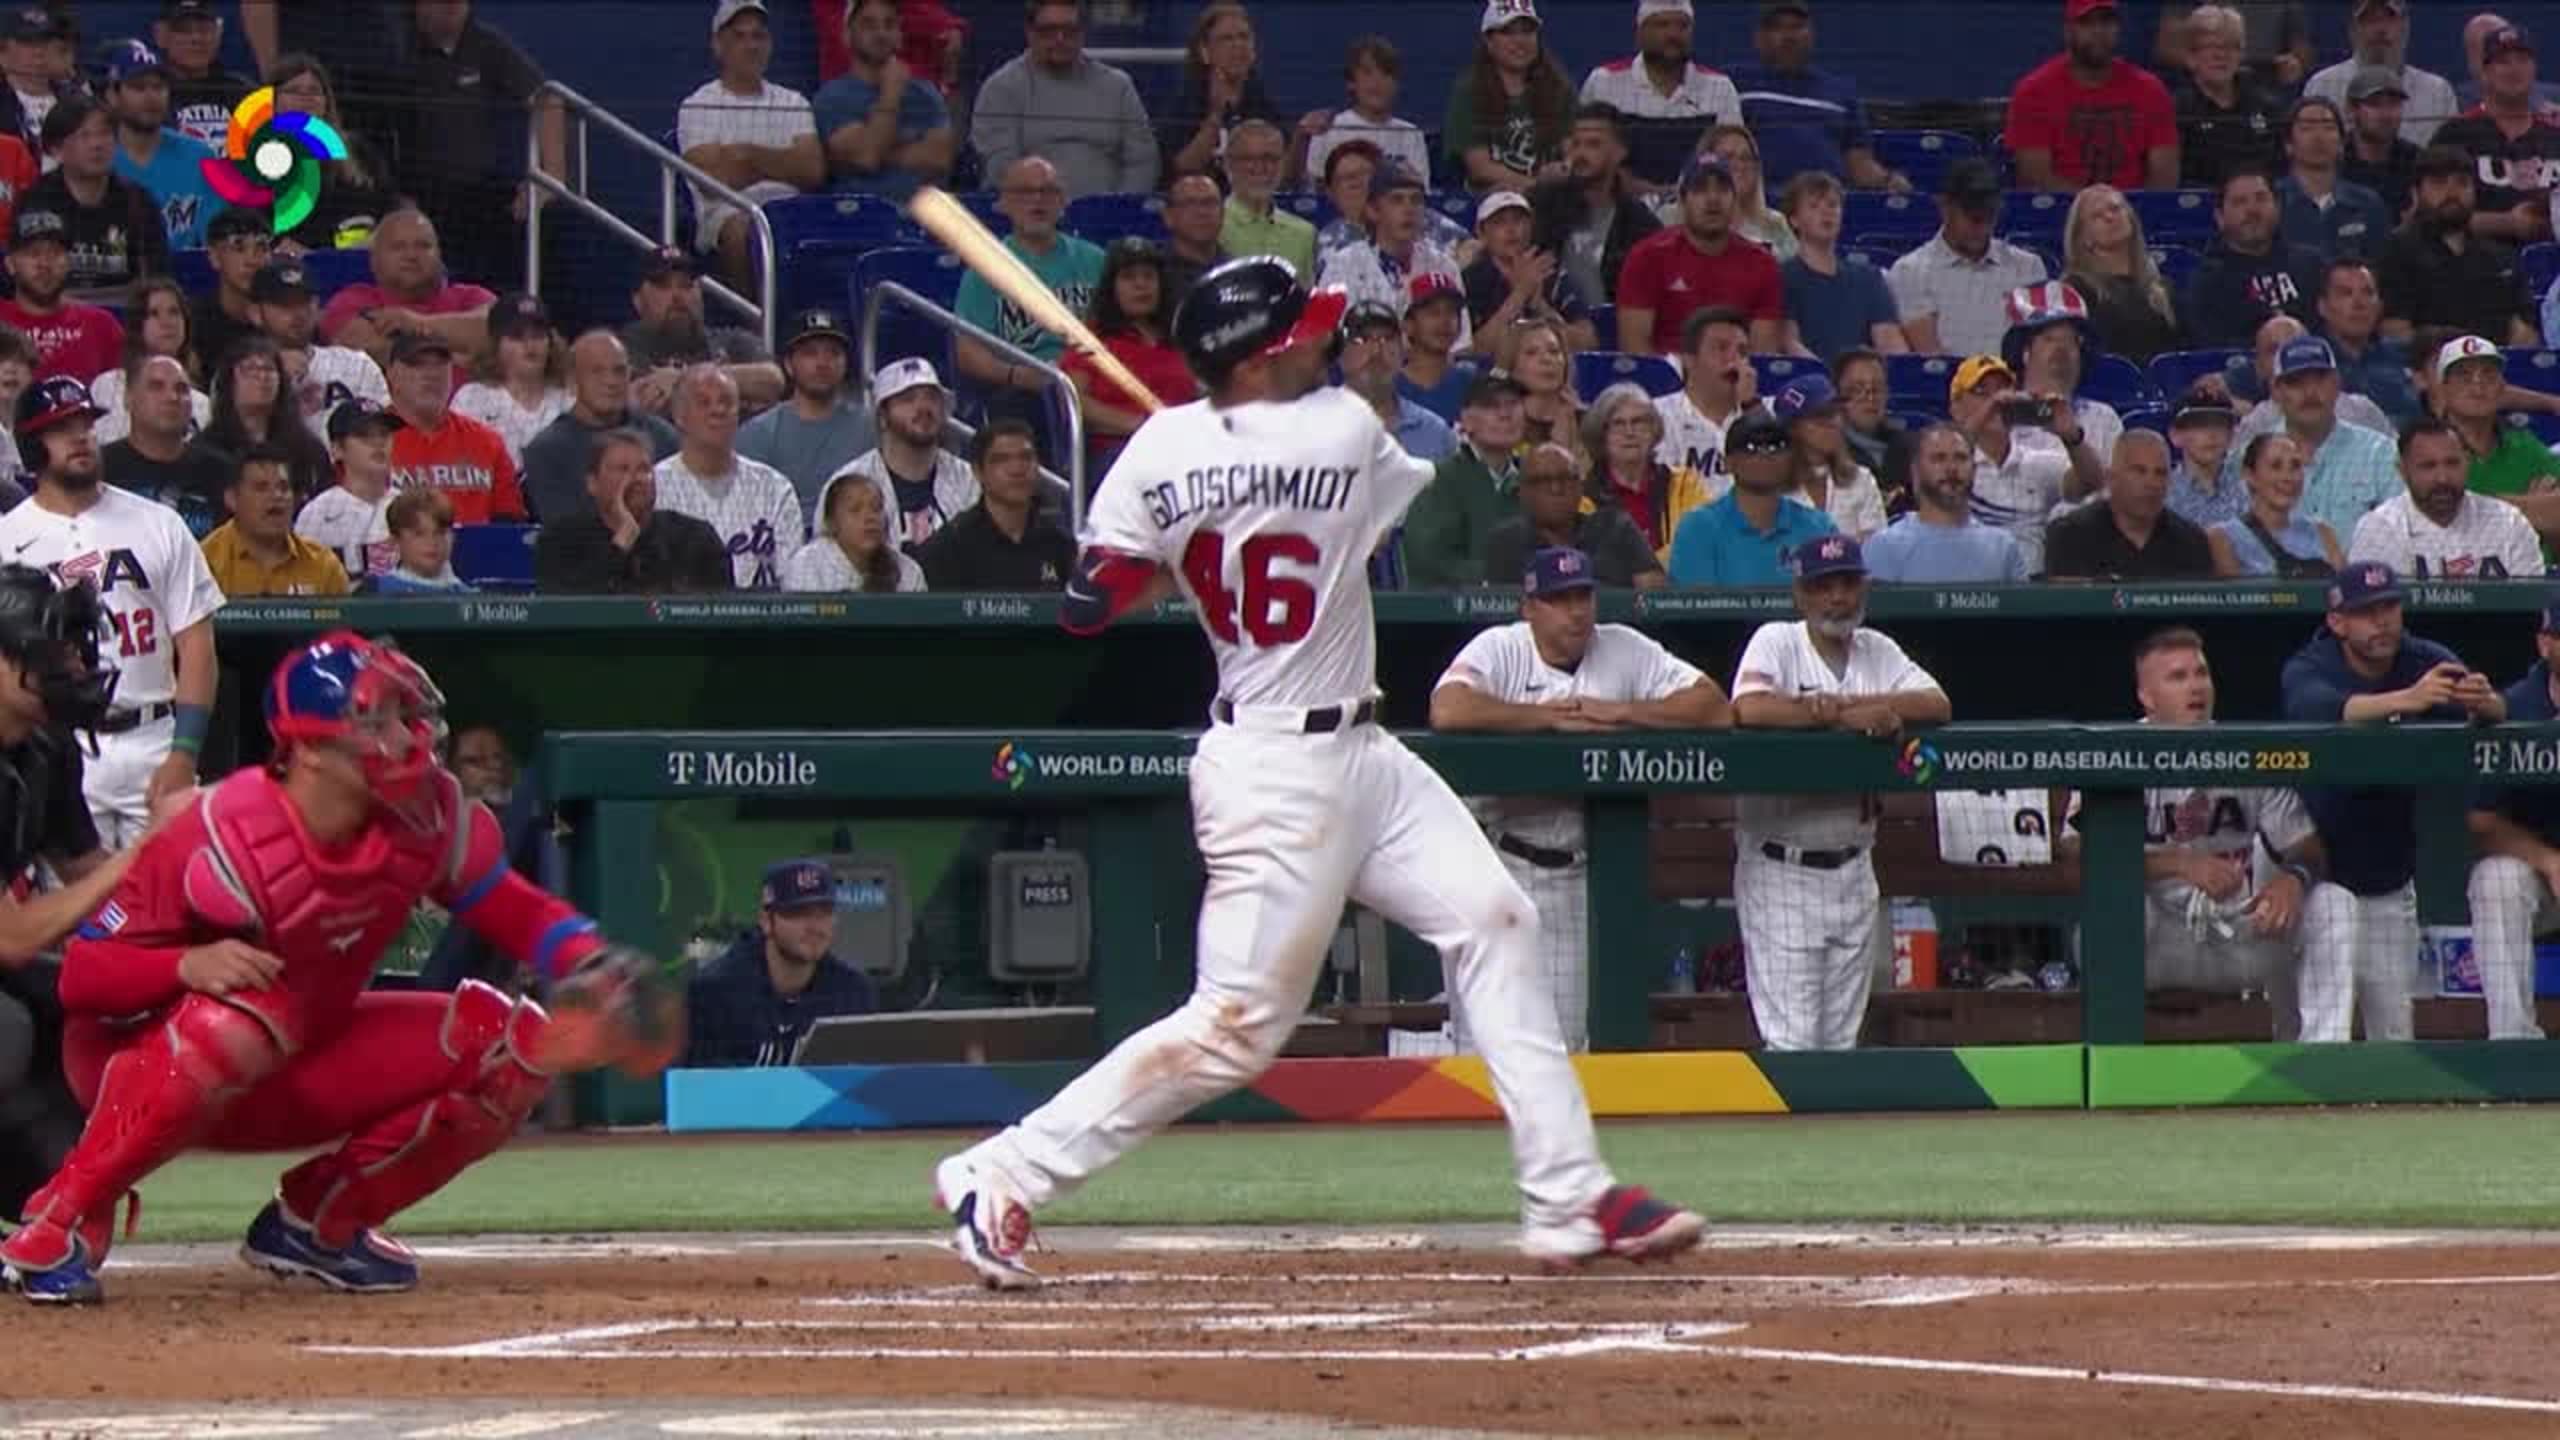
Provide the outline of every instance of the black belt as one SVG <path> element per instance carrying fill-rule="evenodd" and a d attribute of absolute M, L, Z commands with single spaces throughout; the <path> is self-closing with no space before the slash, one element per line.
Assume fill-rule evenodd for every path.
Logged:
<path fill-rule="evenodd" d="M 1304 712 L 1300 731 L 1306 734 L 1328 734 L 1346 727 L 1345 709 L 1337 705 L 1309 709 Z M 1364 700 L 1348 712 L 1348 726 L 1362 726 L 1373 723 L 1375 719 L 1376 700 Z M 1235 724 L 1235 707 L 1228 699 L 1220 698 L 1213 703 L 1212 716 L 1219 724 Z"/>
<path fill-rule="evenodd" d="M 112 710 L 91 727 L 93 734 L 108 735 L 125 733 L 174 714 L 174 706 L 167 703 L 156 703 L 128 709 Z"/>
<path fill-rule="evenodd" d="M 1581 857 L 1577 852 L 1538 846 L 1507 833 L 1495 836 L 1495 844 L 1500 851 L 1518 858 L 1538 868 L 1556 870 L 1569 868 L 1581 862 Z"/>
<path fill-rule="evenodd" d="M 1840 869 L 1855 861 L 1863 851 L 1858 847 L 1835 850 L 1791 850 L 1775 842 L 1763 842 L 1759 851 L 1769 859 L 1825 871 Z"/>

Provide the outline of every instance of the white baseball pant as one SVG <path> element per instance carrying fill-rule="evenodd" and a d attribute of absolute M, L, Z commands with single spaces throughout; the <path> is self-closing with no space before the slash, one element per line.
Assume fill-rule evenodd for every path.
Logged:
<path fill-rule="evenodd" d="M 83 790 L 102 845 L 110 852 L 125 848 L 140 838 L 150 818 L 146 792 L 149 779 L 170 752 L 174 736 L 174 717 L 165 715 L 128 731 L 98 737 L 96 755 L 84 755 Z"/>
<path fill-rule="evenodd" d="M 1538 917 L 1470 813 L 1446 784 L 1387 731 L 1368 724 L 1321 736 L 1297 733 L 1301 711 L 1271 711 L 1213 727 L 1200 741 L 1189 773 L 1196 837 L 1207 873 L 1193 994 L 1178 1010 L 1131 1037 L 1024 1120 L 972 1148 L 963 1159 L 996 1172 L 1033 1208 L 1069 1191 L 1183 1114 L 1254 1079 L 1272 1062 L 1301 1019 L 1349 897 L 1404 926 L 1438 948 L 1509 1123 L 1529 1242 L 1540 1253 L 1586 1253 L 1600 1242 L 1591 1209 L 1614 1181 L 1600 1159 L 1584 1092 L 1560 1037 L 1538 966 Z"/>
<path fill-rule="evenodd" d="M 1765 855 L 1760 837 L 1739 835 L 1735 880 L 1737 918 L 1744 948 L 1747 990 L 1763 1046 L 1771 1050 L 1839 1050 L 1855 1048 L 1877 970 L 1891 961 L 1871 847 L 1838 869 L 1824 870 Z"/>
<path fill-rule="evenodd" d="M 2560 903 L 2543 879 L 2527 862 L 2507 855 L 2482 858 L 2472 868 L 2467 888 L 2474 950 L 2486 1006 L 2487 1037 L 2491 1040 L 2544 1038 L 2537 1016 L 2533 936 L 2560 928 Z"/>
<path fill-rule="evenodd" d="M 2350 1038 L 2351 1011 L 2362 1015 L 2366 1040 L 2407 1040 L 2413 1038 L 2413 984 L 2419 939 L 2413 883 L 2376 896 L 2358 895 L 2330 882 L 2314 886 L 2305 904 L 2302 926 L 2305 990 L 2301 1000 L 2304 1042 L 2343 1042 Z M 2311 994 L 2309 975 L 2352 974 L 2352 1007 L 2343 987 L 2337 995 Z"/>
<path fill-rule="evenodd" d="M 1588 867 L 1584 862 L 1561 868 L 1545 868 L 1508 853 L 1497 851 L 1504 867 L 1534 903 L 1538 914 L 1540 968 L 1555 1008 L 1560 1034 L 1569 1052 L 1588 1051 Z M 1453 994 L 1451 1008 L 1453 1047 L 1460 1053 L 1474 1053 L 1463 1007 Z"/>
<path fill-rule="evenodd" d="M 2254 931 L 2245 917 L 2231 916 L 2232 936 L 2209 933 L 2199 937 L 2188 924 L 2183 907 L 2172 907 L 2153 897 L 2146 906 L 2146 986 L 2151 989 L 2178 988 L 2236 994 L 2261 985 L 2268 995 L 2274 1041 L 2309 1039 L 2307 1027 L 2321 1022 L 2312 1017 L 2345 1016 L 2352 1002 L 2352 980 L 2343 951 L 2332 949 L 2315 958 L 2303 954 L 2301 921 L 2290 935 L 2263 938 Z"/>

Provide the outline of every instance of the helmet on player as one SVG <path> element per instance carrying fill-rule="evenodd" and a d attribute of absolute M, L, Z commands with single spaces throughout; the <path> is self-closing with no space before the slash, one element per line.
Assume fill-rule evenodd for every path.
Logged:
<path fill-rule="evenodd" d="M 349 631 L 330 632 L 285 659 L 275 673 L 265 698 L 265 716 L 280 761 L 299 743 L 349 743 L 356 752 L 369 783 L 380 798 L 395 805 L 410 798 L 434 768 L 444 732 L 442 696 L 421 666 L 402 652 Z"/>
<path fill-rule="evenodd" d="M 100 664 L 99 645 L 106 616 L 96 588 L 85 581 L 64 581 L 42 568 L 0 564 L 0 656 L 23 667 L 23 682 L 42 699 L 48 722 L 79 729 L 94 725 L 105 715 L 119 676 Z"/>
<path fill-rule="evenodd" d="M 28 385 L 17 398 L 12 433 L 23 447 L 53 428 L 75 418 L 85 417 L 94 421 L 107 413 L 95 403 L 88 386 L 65 375 L 40 379 Z M 38 471 L 44 468 L 46 457 L 39 443 L 28 457 Z"/>
<path fill-rule="evenodd" d="M 1341 323 L 1350 302 L 1347 292 L 1337 286 L 1308 291 L 1287 262 L 1272 256 L 1252 256 L 1224 262 L 1203 274 L 1179 304 L 1172 327 L 1173 338 L 1192 370 L 1207 384 L 1219 385 L 1243 362 L 1320 338 L 1338 344 Z"/>

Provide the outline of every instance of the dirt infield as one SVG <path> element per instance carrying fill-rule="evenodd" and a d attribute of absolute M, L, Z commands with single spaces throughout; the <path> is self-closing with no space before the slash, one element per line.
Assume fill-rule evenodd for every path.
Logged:
<path fill-rule="evenodd" d="M 1342 1236 L 1304 1245 L 1214 1234 L 1077 1240 L 1043 1259 L 1051 1284 L 1021 1297 L 981 1292 L 926 1239 L 507 1241 L 425 1245 L 428 1285 L 415 1295 L 355 1300 L 277 1284 L 203 1249 L 119 1254 L 107 1307 L 61 1314 L 9 1309 L 10 1401 L 122 1406 L 231 1399 L 277 1404 L 523 1397 L 627 1406 L 661 1399 L 1135 1401 L 1390 1424 L 1556 1435 L 2013 1436 L 2548 1436 L 2560 1432 L 2560 1395 L 2544 1342 L 2560 1321 L 2560 1245 L 2338 1236 L 2247 1240 L 2092 1234 L 1725 1241 L 1675 1266 L 1544 1277 L 1481 1242 Z"/>

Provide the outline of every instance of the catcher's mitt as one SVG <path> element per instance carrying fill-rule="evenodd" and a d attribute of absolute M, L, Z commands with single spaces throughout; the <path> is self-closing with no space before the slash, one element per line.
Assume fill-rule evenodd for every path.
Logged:
<path fill-rule="evenodd" d="M 686 1036 L 683 1000 L 654 958 L 626 946 L 608 945 L 591 954 L 553 987 L 538 1064 L 554 1072 L 575 1072 L 612 1066 L 633 1079 L 649 1079 L 671 1065 L 681 1054 Z"/>

